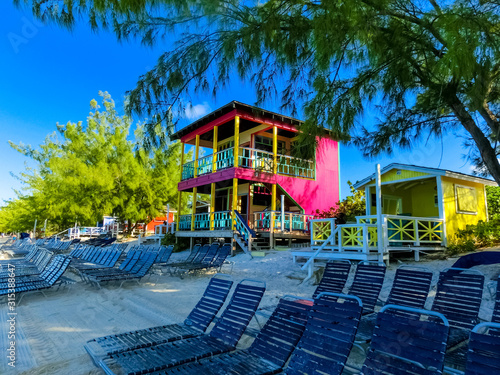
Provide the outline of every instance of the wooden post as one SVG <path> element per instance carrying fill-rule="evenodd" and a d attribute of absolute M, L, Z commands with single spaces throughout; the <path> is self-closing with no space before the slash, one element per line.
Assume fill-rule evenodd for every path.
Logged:
<path fill-rule="evenodd" d="M 238 180 L 237 178 L 233 178 L 233 188 L 232 207 L 232 223 L 231 227 L 234 232 L 235 226 L 235 222 L 236 216 L 235 212 L 237 204 L 238 188 Z"/>
<path fill-rule="evenodd" d="M 212 171 L 213 173 L 216 172 L 217 168 L 217 157 L 218 137 L 218 126 L 214 126 L 213 133 L 213 146 L 212 165 Z"/>
<path fill-rule="evenodd" d="M 277 141 L 278 129 L 275 125 L 273 128 L 273 146 L 272 144 L 273 150 L 273 173 L 276 174 L 277 174 L 277 151 L 278 143 Z"/>
<path fill-rule="evenodd" d="M 192 208 L 191 227 L 191 231 L 194 231 L 195 229 L 195 218 L 196 210 L 197 192 L 197 187 L 194 187 L 193 190 L 193 195 Z"/>
<path fill-rule="evenodd" d="M 216 185 L 215 183 L 211 183 L 211 198 L 210 211 L 210 215 L 209 219 L 210 221 L 210 230 L 214 230 L 214 221 L 215 203 Z"/>
<path fill-rule="evenodd" d="M 238 157 L 239 151 L 239 130 L 240 120 L 239 116 L 235 116 L 234 133 L 234 167 L 238 167 L 239 163 Z"/>
<path fill-rule="evenodd" d="M 383 263 L 384 253 L 384 228 L 382 220 L 383 220 L 382 209 L 382 202 L 381 181 L 380 164 L 376 164 L 376 199 L 377 221 L 377 231 L 378 253 L 378 260 Z"/>
<path fill-rule="evenodd" d="M 277 192 L 276 184 L 272 184 L 272 199 L 271 203 L 270 222 L 270 246 L 273 250 L 274 246 L 274 214 L 276 210 L 276 190 Z"/>
<path fill-rule="evenodd" d="M 180 169 L 181 179 L 182 181 L 183 168 L 185 152 L 185 144 L 183 143 L 181 143 L 181 154 Z"/>
<path fill-rule="evenodd" d="M 195 153 L 194 168 L 193 177 L 196 178 L 197 176 L 197 172 L 199 153 L 199 147 L 200 135 L 196 135 L 195 142 Z"/>
<path fill-rule="evenodd" d="M 180 221 L 181 211 L 181 205 L 182 191 L 178 191 L 177 211 L 177 226 L 176 230 L 179 230 Z"/>

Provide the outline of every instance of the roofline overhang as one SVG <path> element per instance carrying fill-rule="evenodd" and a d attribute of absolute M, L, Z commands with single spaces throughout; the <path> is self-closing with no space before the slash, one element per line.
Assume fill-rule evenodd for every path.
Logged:
<path fill-rule="evenodd" d="M 499 186 L 495 181 L 458 172 L 435 168 L 418 166 L 398 163 L 392 163 L 382 168 L 381 172 L 381 176 L 389 171 L 394 169 L 398 169 L 414 171 L 428 173 L 429 177 L 433 177 L 441 176 L 459 179 L 478 183 L 491 186 Z M 369 184 L 373 180 L 375 179 L 375 174 L 373 174 L 354 184 L 353 183 L 353 187 L 358 190 Z M 397 183 L 401 181 L 398 180 L 394 180 L 393 183 Z M 423 176 L 418 177 L 421 179 Z M 383 183 L 385 184 L 391 184 L 390 183 Z"/>

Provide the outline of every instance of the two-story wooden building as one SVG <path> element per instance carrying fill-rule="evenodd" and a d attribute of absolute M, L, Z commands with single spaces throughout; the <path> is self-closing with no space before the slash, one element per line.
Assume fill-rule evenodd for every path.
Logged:
<path fill-rule="evenodd" d="M 339 151 L 337 142 L 326 137 L 318 138 L 314 160 L 306 160 L 292 157 L 291 152 L 298 135 L 299 120 L 241 103 L 233 101 L 176 132 L 171 138 L 182 141 L 182 178 L 178 186 L 180 208 L 181 194 L 192 193 L 193 201 L 191 212 L 178 213 L 176 235 L 180 237 L 217 238 L 233 239 L 246 251 L 262 246 L 266 243 L 273 246 L 278 239 L 309 239 L 309 221 L 317 209 L 327 209 L 339 201 Z M 196 209 L 196 201 L 200 194 L 210 195 L 209 209 L 205 212 Z M 186 145 L 194 146 L 193 161 L 184 161 Z"/>

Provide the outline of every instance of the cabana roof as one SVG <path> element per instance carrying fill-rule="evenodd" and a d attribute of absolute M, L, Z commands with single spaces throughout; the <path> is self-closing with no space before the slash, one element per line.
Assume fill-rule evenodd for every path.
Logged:
<path fill-rule="evenodd" d="M 257 107 L 236 101 L 232 101 L 227 104 L 210 113 L 175 132 L 171 137 L 172 141 L 180 138 L 207 124 L 214 120 L 223 116 L 234 110 L 239 110 L 253 115 L 259 117 L 276 120 L 295 127 L 299 126 L 304 122 L 297 119 L 273 112 Z"/>
<path fill-rule="evenodd" d="M 425 178 L 425 176 L 431 177 L 436 176 L 442 176 L 464 180 L 478 183 L 491 186 L 495 186 L 499 185 L 495 181 L 488 179 L 453 171 L 443 169 L 427 167 L 398 163 L 392 163 L 381 169 L 381 176 L 392 170 L 401 170 L 415 172 L 415 175 L 411 178 Z M 375 173 L 357 182 L 352 186 L 356 189 L 364 188 L 367 185 L 372 184 L 375 179 Z M 394 183 L 401 182 L 401 179 L 394 179 Z"/>

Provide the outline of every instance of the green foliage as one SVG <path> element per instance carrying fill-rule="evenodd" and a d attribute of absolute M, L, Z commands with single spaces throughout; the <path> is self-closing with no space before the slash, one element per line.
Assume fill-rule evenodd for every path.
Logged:
<path fill-rule="evenodd" d="M 451 255 L 467 252 L 471 252 L 480 247 L 490 247 L 500 243 L 500 218 L 496 218 L 487 222 L 479 221 L 477 225 L 467 225 L 465 229 L 458 230 L 448 247 L 448 253 Z"/>
<path fill-rule="evenodd" d="M 336 218 L 336 224 L 344 224 L 348 222 L 355 221 L 356 216 L 362 216 L 366 214 L 366 204 L 364 191 L 355 190 L 350 180 L 348 182 L 352 195 L 348 196 L 343 200 L 336 203 L 336 206 L 332 207 L 328 210 L 316 210 L 316 215 L 320 218 Z"/>
<path fill-rule="evenodd" d="M 233 0 L 162 0 L 158 1 L 110 0 L 14 0 L 16 4 L 31 5 L 34 15 L 45 21 L 54 21 L 70 29 L 80 17 L 87 16 L 93 29 L 112 28 L 119 40 L 138 38 L 146 45 L 161 45 L 173 36 L 176 43 L 159 57 L 157 65 L 138 80 L 136 88 L 129 92 L 128 112 L 146 115 L 153 120 L 145 126 L 153 144 L 161 143 L 162 125 L 171 125 L 173 112 L 183 114 L 186 104 L 184 95 L 201 90 L 215 94 L 230 83 L 236 74 L 254 84 L 260 104 L 281 94 L 282 108 L 294 115 L 302 108 L 307 120 L 294 152 L 309 153 L 314 145 L 314 136 L 322 132 L 322 127 L 329 128 L 337 139 L 352 139 L 369 156 L 392 152 L 396 148 L 410 148 L 419 140 L 461 128 L 468 137 L 465 141 L 478 174 L 490 174 L 500 183 L 500 165 L 496 156 L 500 150 L 498 139 L 500 132 L 500 40 L 499 36 L 500 10 L 496 1 L 464 0 L 416 2 L 412 0 L 360 1 L 269 0 L 264 2 Z M 367 109 L 378 114 L 375 129 L 362 127 Z"/>
<path fill-rule="evenodd" d="M 173 251 L 176 252 L 184 251 L 189 248 L 190 244 L 190 242 L 189 238 L 183 237 L 176 237 L 175 234 L 170 233 L 166 233 L 164 237 L 161 241 L 161 244 L 166 246 L 173 245 L 174 245 L 174 247 Z"/>
<path fill-rule="evenodd" d="M 500 219 L 500 187 L 496 186 L 486 186 L 486 193 L 488 209 L 488 216 L 490 220 Z"/>
<path fill-rule="evenodd" d="M 85 126 L 80 122 L 57 126 L 57 132 L 48 136 L 38 148 L 10 143 L 13 148 L 35 161 L 37 166 L 20 174 L 20 179 L 23 183 L 28 194 L 8 204 L 0 210 L 0 230 L 12 230 L 26 226 L 32 229 L 35 217 L 39 223 L 46 219 L 60 231 L 74 225 L 75 221 L 82 225 L 94 225 L 105 215 L 112 215 L 133 224 L 128 226 L 131 232 L 136 222 L 146 222 L 163 212 L 166 204 L 177 205 L 177 184 L 180 180 L 180 172 L 179 168 L 181 148 L 179 143 L 173 143 L 167 146 L 146 150 L 143 125 L 138 125 L 135 131 L 135 141 L 131 141 L 129 133 L 132 122 L 129 117 L 117 115 L 114 103 L 109 94 L 101 92 L 103 111 L 95 100 L 91 101 L 91 111 Z M 187 201 L 186 196 L 183 201 L 185 207 Z"/>

